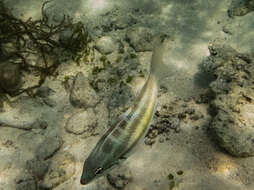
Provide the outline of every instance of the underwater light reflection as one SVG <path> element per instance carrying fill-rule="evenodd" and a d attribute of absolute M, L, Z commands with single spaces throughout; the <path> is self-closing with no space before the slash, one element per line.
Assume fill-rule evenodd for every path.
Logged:
<path fill-rule="evenodd" d="M 88 2 L 90 8 L 91 6 L 91 9 L 100 10 L 104 9 L 108 3 L 106 1 L 108 0 L 99 0 L 93 1 L 95 0 L 89 0 Z"/>

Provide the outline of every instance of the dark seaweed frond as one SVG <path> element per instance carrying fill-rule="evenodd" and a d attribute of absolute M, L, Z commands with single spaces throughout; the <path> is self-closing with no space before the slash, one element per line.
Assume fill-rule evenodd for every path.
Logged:
<path fill-rule="evenodd" d="M 39 74 L 40 78 L 37 85 L 18 90 L 11 94 L 11 95 L 15 96 L 25 92 L 31 94 L 32 90 L 42 85 L 47 77 L 54 75 L 60 63 L 59 58 L 66 52 L 70 52 L 71 57 L 78 57 L 78 52 L 86 52 L 87 45 L 89 41 L 89 37 L 82 22 L 74 23 L 70 17 L 66 16 L 57 24 L 50 24 L 49 19 L 45 11 L 45 5 L 50 1 L 45 1 L 42 6 L 41 11 L 42 18 L 38 20 L 34 20 L 31 18 L 25 21 L 21 19 L 14 17 L 1 1 L 0 4 L 0 67 L 2 62 L 13 62 L 17 64 L 20 64 L 22 72 L 35 73 Z M 27 57 L 35 56 L 43 60 L 32 65 Z M 65 38 L 61 37 L 67 30 L 71 34 Z"/>

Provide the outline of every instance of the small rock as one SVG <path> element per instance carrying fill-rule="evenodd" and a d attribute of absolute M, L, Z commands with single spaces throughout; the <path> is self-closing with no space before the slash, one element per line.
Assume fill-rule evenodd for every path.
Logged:
<path fill-rule="evenodd" d="M 71 116 L 68 120 L 65 127 L 66 131 L 74 134 L 79 135 L 85 132 L 92 132 L 97 125 L 97 118 L 93 110 L 93 109 L 90 108 L 82 112 L 77 113 Z"/>
<path fill-rule="evenodd" d="M 54 91 L 50 88 L 46 86 L 44 86 L 39 88 L 38 88 L 35 94 L 40 97 L 45 98 L 51 95 Z"/>
<path fill-rule="evenodd" d="M 65 75 L 64 80 L 62 83 L 64 86 L 65 90 L 69 92 L 70 91 L 72 86 L 73 86 L 75 78 L 74 76 L 66 76 Z"/>
<path fill-rule="evenodd" d="M 133 27 L 127 31 L 126 38 L 127 40 L 130 44 L 135 50 L 136 52 L 151 51 L 152 51 L 153 47 L 153 39 L 154 35 L 149 28 L 144 28 L 146 27 L 137 26 L 139 27 Z"/>
<path fill-rule="evenodd" d="M 21 79 L 20 66 L 17 64 L 7 62 L 7 63 L 0 64 L 0 88 L 1 88 L 11 93 L 17 90 L 21 85 Z"/>
<path fill-rule="evenodd" d="M 117 189 L 123 189 L 132 179 L 132 175 L 129 169 L 123 166 L 119 167 L 121 168 L 116 168 L 111 171 L 107 176 L 107 178 L 110 184 Z"/>
<path fill-rule="evenodd" d="M 48 87 L 44 86 L 42 87 L 41 87 L 36 91 L 35 95 L 41 97 L 44 103 L 49 106 L 52 107 L 54 107 L 58 104 L 48 96 L 52 95 L 54 92 L 54 91 Z"/>
<path fill-rule="evenodd" d="M 164 138 L 162 137 L 160 137 L 159 140 L 160 143 L 163 143 L 164 142 Z"/>
<path fill-rule="evenodd" d="M 194 114 L 195 113 L 195 109 L 191 108 L 187 108 L 185 111 L 185 113 L 189 114 L 190 115 Z"/>
<path fill-rule="evenodd" d="M 73 31 L 74 30 L 70 27 L 66 28 L 65 30 L 61 31 L 60 35 L 59 36 L 59 41 L 62 45 L 67 47 L 70 43 L 72 39 Z"/>
<path fill-rule="evenodd" d="M 155 139 L 147 138 L 146 137 L 144 143 L 147 145 L 151 145 L 155 143 Z"/>
<path fill-rule="evenodd" d="M 95 48 L 102 54 L 109 54 L 118 49 L 119 49 L 119 43 L 111 37 L 109 36 L 104 36 L 100 38 L 95 42 Z"/>
<path fill-rule="evenodd" d="M 60 44 L 65 48 L 73 51 L 77 50 L 81 50 L 87 45 L 88 35 L 85 29 L 83 24 L 80 22 L 78 22 L 74 24 L 66 27 L 65 29 L 60 32 L 59 39 Z"/>
<path fill-rule="evenodd" d="M 254 11 L 254 1 L 252 0 L 233 0 L 231 3 L 231 4 L 228 10 L 228 14 L 230 17 L 237 16 L 243 16 L 247 14 L 252 11 Z"/>
<path fill-rule="evenodd" d="M 176 128 L 175 131 L 177 133 L 179 133 L 181 131 L 180 128 Z"/>
<path fill-rule="evenodd" d="M 40 124 L 40 128 L 42 129 L 46 129 L 48 127 L 48 123 L 45 121 L 41 121 Z"/>
<path fill-rule="evenodd" d="M 200 112 L 196 112 L 195 114 L 191 115 L 190 119 L 193 120 L 198 120 L 204 117 L 204 115 Z"/>
<path fill-rule="evenodd" d="M 39 190 L 51 190 L 53 188 L 52 184 L 44 184 L 40 183 L 38 184 Z"/>
<path fill-rule="evenodd" d="M 174 117 L 170 119 L 170 127 L 171 129 L 175 129 L 175 130 L 179 128 L 180 128 L 180 120 L 176 117 Z"/>
<path fill-rule="evenodd" d="M 148 137 L 151 139 L 152 139 L 158 136 L 158 130 L 156 129 L 152 129 L 151 132 L 148 133 Z"/>
<path fill-rule="evenodd" d="M 70 153 L 66 152 L 61 152 L 54 157 L 52 158 L 50 166 L 47 173 L 46 174 L 42 183 L 41 186 L 49 187 L 53 188 L 57 186 L 71 178 L 74 175 L 75 171 L 75 158 Z"/>
<path fill-rule="evenodd" d="M 27 129 L 32 129 L 33 125 L 39 121 L 42 116 L 44 110 L 42 109 L 43 107 L 41 103 L 42 102 L 37 101 L 37 99 L 25 96 L 23 96 L 11 103 L 11 107 L 10 107 L 0 114 L 0 124 L 10 127 L 29 130 Z"/>
<path fill-rule="evenodd" d="M 101 178 L 95 181 L 97 182 L 95 184 L 94 182 L 95 188 L 93 189 L 98 190 L 115 190 L 115 188 L 110 185 L 112 184 L 109 184 L 107 180 L 104 179 L 106 178 Z"/>
<path fill-rule="evenodd" d="M 45 160 L 53 156 L 60 148 L 63 142 L 60 136 L 56 136 L 52 137 L 47 137 L 42 144 L 41 144 L 36 153 L 36 157 L 40 160 Z"/>
<path fill-rule="evenodd" d="M 70 96 L 70 101 L 74 106 L 79 107 L 85 107 L 83 108 L 94 107 L 99 101 L 99 97 L 96 93 L 95 91 L 90 85 L 87 77 L 84 76 L 83 73 L 78 73 L 75 78 L 71 91 Z"/>
<path fill-rule="evenodd" d="M 48 125 L 49 124 L 45 121 L 37 120 L 31 127 L 34 129 L 46 129 Z"/>
<path fill-rule="evenodd" d="M 113 10 L 110 16 L 110 23 L 109 21 L 110 26 L 109 27 L 115 30 L 121 30 L 129 27 L 135 24 L 136 24 L 137 21 L 135 17 L 134 19 L 132 12 L 126 12 L 123 14 L 119 9 L 118 11 L 117 8 L 114 10 Z"/>
<path fill-rule="evenodd" d="M 224 25 L 222 29 L 224 33 L 231 35 L 233 34 L 233 30 L 230 24 L 225 24 L 227 25 Z"/>

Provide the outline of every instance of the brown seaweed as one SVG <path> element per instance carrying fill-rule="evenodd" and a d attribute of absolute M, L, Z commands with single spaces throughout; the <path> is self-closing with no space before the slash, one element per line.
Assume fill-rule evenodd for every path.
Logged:
<path fill-rule="evenodd" d="M 12 96 L 16 96 L 25 93 L 32 95 L 33 89 L 40 87 L 48 76 L 52 76 L 56 74 L 56 70 L 61 63 L 58 58 L 65 52 L 69 52 L 70 57 L 75 57 L 80 52 L 84 52 L 89 41 L 89 36 L 81 22 L 73 23 L 72 19 L 65 15 L 59 24 L 50 24 L 49 19 L 45 12 L 45 6 L 49 1 L 43 3 L 41 10 L 41 19 L 35 20 L 30 18 L 25 21 L 21 19 L 14 17 L 8 9 L 0 1 L 0 67 L 2 62 L 11 62 L 16 64 L 20 64 L 21 71 L 40 76 L 38 84 L 25 88 L 21 88 L 10 94 Z M 60 37 L 62 32 L 67 30 L 71 31 L 71 35 L 68 37 L 67 42 L 68 46 L 58 38 Z M 31 64 L 28 58 L 30 55 L 37 56 L 42 59 L 42 63 Z"/>

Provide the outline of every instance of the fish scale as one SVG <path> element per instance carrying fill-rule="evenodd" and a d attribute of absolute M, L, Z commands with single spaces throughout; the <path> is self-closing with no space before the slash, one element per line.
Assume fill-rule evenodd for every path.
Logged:
<path fill-rule="evenodd" d="M 102 147 L 107 150 L 110 148 L 106 146 L 112 146 L 112 154 L 122 157 L 135 145 L 143 134 L 146 129 L 149 125 L 150 119 L 154 111 L 155 105 L 155 101 L 157 93 L 157 85 L 154 76 L 150 76 L 144 89 L 137 100 L 138 103 L 132 108 L 130 113 L 123 118 L 118 125 L 114 126 L 112 131 L 107 137 Z M 119 146 L 119 144 L 124 142 L 125 146 Z M 118 145 L 120 148 L 117 148 Z M 111 141 L 107 143 L 107 141 Z"/>

